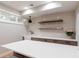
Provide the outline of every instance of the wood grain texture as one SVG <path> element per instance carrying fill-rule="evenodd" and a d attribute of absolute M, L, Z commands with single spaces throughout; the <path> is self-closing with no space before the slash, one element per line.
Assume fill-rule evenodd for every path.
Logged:
<path fill-rule="evenodd" d="M 34 40 L 43 42 L 54 43 L 61 44 L 70 45 L 77 46 L 77 41 L 73 41 L 61 40 L 50 39 L 38 38 L 33 38 L 32 36 L 31 40 Z"/>

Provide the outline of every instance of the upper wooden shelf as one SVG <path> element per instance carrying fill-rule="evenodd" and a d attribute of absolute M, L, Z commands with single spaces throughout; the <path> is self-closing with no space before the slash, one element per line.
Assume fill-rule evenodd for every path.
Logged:
<path fill-rule="evenodd" d="M 63 22 L 63 20 L 61 19 L 57 20 L 55 20 L 49 21 L 43 21 L 39 22 L 40 24 L 45 23 L 52 23 L 59 22 Z"/>
<path fill-rule="evenodd" d="M 38 28 L 41 30 L 63 30 L 63 27 L 59 28 Z"/>

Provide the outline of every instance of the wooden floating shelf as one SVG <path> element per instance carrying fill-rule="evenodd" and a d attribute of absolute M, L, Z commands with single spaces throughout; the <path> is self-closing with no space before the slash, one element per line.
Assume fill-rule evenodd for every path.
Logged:
<path fill-rule="evenodd" d="M 45 23 L 54 23 L 59 22 L 63 22 L 63 20 L 61 19 L 57 20 L 55 20 L 49 21 L 43 21 L 39 22 L 40 24 Z"/>
<path fill-rule="evenodd" d="M 58 29 L 56 28 L 38 28 L 41 30 L 63 30 L 63 28 Z"/>

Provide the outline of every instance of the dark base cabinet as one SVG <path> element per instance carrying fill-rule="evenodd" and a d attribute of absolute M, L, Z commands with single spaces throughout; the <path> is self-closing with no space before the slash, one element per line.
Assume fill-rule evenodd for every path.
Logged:
<path fill-rule="evenodd" d="M 31 40 L 39 41 L 43 42 L 54 43 L 61 44 L 70 45 L 77 46 L 77 41 L 74 41 L 62 40 L 50 39 L 37 38 L 31 38 Z"/>
<path fill-rule="evenodd" d="M 14 56 L 16 56 L 18 58 L 34 58 L 32 57 L 23 55 L 19 53 L 15 52 L 14 51 Z"/>

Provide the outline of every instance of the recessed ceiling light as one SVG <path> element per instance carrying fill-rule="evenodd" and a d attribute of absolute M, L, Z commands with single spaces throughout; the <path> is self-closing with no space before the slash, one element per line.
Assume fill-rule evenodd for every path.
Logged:
<path fill-rule="evenodd" d="M 50 0 L 46 1 L 44 2 L 53 2 Z"/>
<path fill-rule="evenodd" d="M 27 10 L 22 14 L 24 15 L 33 13 L 33 10 L 29 9 Z"/>
<path fill-rule="evenodd" d="M 29 9 L 28 7 L 24 7 L 24 10 Z"/>
<path fill-rule="evenodd" d="M 44 6 L 42 10 L 54 9 L 55 8 L 61 7 L 61 4 L 59 3 L 54 3 L 56 2 L 52 3 L 49 3 Z"/>

